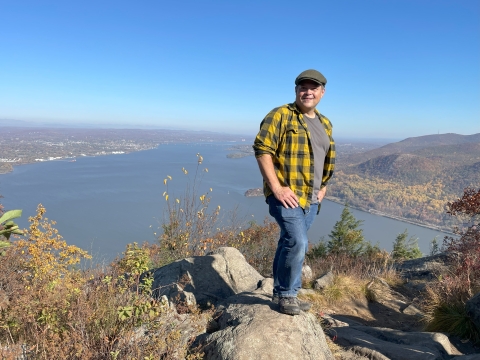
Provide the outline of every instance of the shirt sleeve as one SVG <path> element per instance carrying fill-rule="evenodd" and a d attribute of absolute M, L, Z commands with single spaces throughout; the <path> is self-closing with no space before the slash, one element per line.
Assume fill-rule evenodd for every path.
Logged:
<path fill-rule="evenodd" d="M 326 126 L 326 131 L 330 139 L 330 146 L 325 158 L 323 173 L 322 182 L 321 188 L 325 187 L 333 175 L 335 166 L 335 160 L 336 156 L 335 143 L 333 137 L 332 138 L 333 127 L 331 123 L 328 118 L 322 116 Z"/>
<path fill-rule="evenodd" d="M 268 154 L 275 157 L 278 146 L 280 138 L 281 129 L 281 124 L 282 114 L 277 110 L 279 109 L 274 109 L 264 118 L 260 125 L 260 130 L 257 135 L 254 142 L 253 148 L 255 153 L 255 157 L 259 157 L 263 155 Z"/>

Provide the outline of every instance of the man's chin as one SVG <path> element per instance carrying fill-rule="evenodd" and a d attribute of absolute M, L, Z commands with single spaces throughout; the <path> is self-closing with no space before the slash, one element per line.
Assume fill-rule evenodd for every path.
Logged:
<path fill-rule="evenodd" d="M 302 105 L 307 108 L 311 108 L 315 107 L 314 105 L 314 101 L 302 101 Z"/>

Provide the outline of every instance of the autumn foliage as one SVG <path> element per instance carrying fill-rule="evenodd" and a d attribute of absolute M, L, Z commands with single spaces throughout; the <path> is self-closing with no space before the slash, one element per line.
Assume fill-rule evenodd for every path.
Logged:
<path fill-rule="evenodd" d="M 5 359 L 145 359 L 170 359 L 178 357 L 195 359 L 196 355 L 189 355 L 185 346 L 179 346 L 180 332 L 173 322 L 165 320 L 169 304 L 151 297 L 151 278 L 140 283 L 139 276 L 151 266 L 150 251 L 148 247 L 129 244 L 121 258 L 108 267 L 82 269 L 80 261 L 91 257 L 84 250 L 66 243 L 55 228 L 55 222 L 45 218 L 46 209 L 40 204 L 34 217 L 29 218 L 30 226 L 23 239 L 15 241 L 6 250 L 0 261 L 0 358 Z M 139 326 L 151 335 L 136 339 Z M 194 315 L 202 322 L 200 314 Z"/>
<path fill-rule="evenodd" d="M 459 199 L 447 205 L 448 209 L 447 213 L 463 220 L 463 226 L 454 228 L 454 232 L 459 237 L 449 237 L 445 238 L 444 245 L 447 251 L 456 254 L 454 258 L 454 273 L 457 278 L 464 287 L 463 291 L 467 297 L 471 297 L 475 292 L 480 290 L 480 189 L 467 188 L 464 192 L 463 196 Z"/>
<path fill-rule="evenodd" d="M 449 236 L 444 239 L 444 249 L 450 258 L 449 271 L 448 275 L 439 277 L 436 282 L 430 283 L 426 290 L 425 301 L 426 315 L 425 319 L 427 323 L 426 330 L 431 331 L 442 331 L 457 335 L 464 339 L 469 339 L 480 344 L 480 332 L 466 313 L 465 304 L 473 295 L 480 291 L 480 189 L 466 188 L 462 197 L 453 202 L 449 202 L 447 206 L 449 214 L 462 222 L 462 226 L 454 227 L 454 233 L 458 236 Z"/>

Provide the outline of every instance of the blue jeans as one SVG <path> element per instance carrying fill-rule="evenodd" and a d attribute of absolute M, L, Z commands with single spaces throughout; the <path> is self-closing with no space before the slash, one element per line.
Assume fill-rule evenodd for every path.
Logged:
<path fill-rule="evenodd" d="M 307 212 L 300 207 L 294 208 L 286 208 L 272 195 L 267 198 L 270 215 L 275 218 L 280 228 L 280 235 L 273 264 L 273 269 L 274 287 L 273 294 L 282 297 L 295 297 L 301 287 L 302 269 L 305 256 L 308 249 L 308 243 L 307 232 L 314 220 L 317 214 L 317 205 L 312 205 Z"/>

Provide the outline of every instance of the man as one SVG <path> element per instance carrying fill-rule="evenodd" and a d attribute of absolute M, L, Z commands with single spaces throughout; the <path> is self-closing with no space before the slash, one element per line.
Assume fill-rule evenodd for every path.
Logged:
<path fill-rule="evenodd" d="M 325 93 L 326 78 L 317 70 L 306 70 L 295 79 L 295 102 L 273 109 L 263 120 L 253 146 L 259 167 L 264 180 L 264 192 L 270 213 L 276 220 L 281 230 L 273 265 L 274 288 L 273 293 L 273 301 L 279 303 L 280 312 L 291 315 L 299 315 L 301 310 L 307 311 L 311 305 L 296 298 L 301 285 L 302 266 L 308 247 L 307 232 L 320 209 L 320 204 L 326 193 L 326 186 L 333 173 L 335 160 L 335 147 L 332 135 L 332 125 L 328 119 L 317 111 L 316 107 Z"/>

